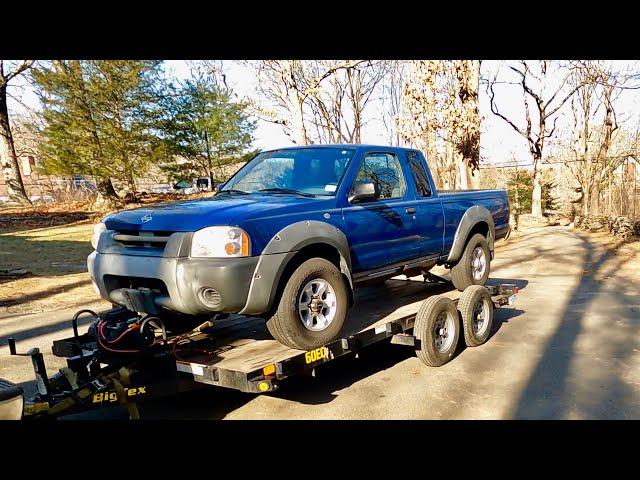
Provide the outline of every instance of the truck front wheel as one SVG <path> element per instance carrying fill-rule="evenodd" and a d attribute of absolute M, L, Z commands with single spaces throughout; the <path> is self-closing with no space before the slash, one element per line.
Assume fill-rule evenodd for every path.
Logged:
<path fill-rule="evenodd" d="M 312 258 L 301 264 L 293 273 L 286 283 L 277 308 L 274 314 L 266 323 L 268 329 L 272 336 L 281 343 L 295 349 L 310 350 L 337 339 L 346 319 L 348 304 L 348 294 L 347 287 L 340 271 L 334 264 L 323 258 Z"/>
<path fill-rule="evenodd" d="M 490 254 L 487 240 L 483 235 L 478 233 L 472 236 L 466 246 L 458 263 L 451 268 L 451 278 L 454 285 L 459 291 L 463 291 L 468 287 L 472 285 L 484 285 L 488 278 L 490 271 Z"/>

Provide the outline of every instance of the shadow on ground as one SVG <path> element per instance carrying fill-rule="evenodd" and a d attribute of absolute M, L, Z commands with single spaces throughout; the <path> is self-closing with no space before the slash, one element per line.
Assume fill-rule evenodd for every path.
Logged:
<path fill-rule="evenodd" d="M 572 409 L 589 418 L 627 418 L 627 411 L 638 411 L 633 392 L 614 370 L 605 367 L 599 370 L 607 373 L 593 378 L 591 385 L 577 385 L 571 381 L 572 374 L 571 365 L 576 359 L 576 342 L 584 330 L 585 315 L 588 308 L 602 292 L 605 285 L 601 278 L 614 274 L 627 259 L 615 257 L 615 250 L 604 250 L 599 256 L 588 236 L 578 233 L 570 233 L 580 240 L 584 253 L 582 266 L 583 275 L 571 295 L 561 316 L 559 325 L 545 347 L 542 355 L 511 413 L 510 417 L 518 419 L 568 419 Z M 619 338 L 607 332 L 608 328 L 603 328 L 601 344 L 593 347 L 600 350 L 603 359 L 626 362 L 633 353 L 634 340 L 633 333 L 638 327 L 638 318 L 631 319 L 632 304 L 625 295 L 616 295 L 615 302 L 620 302 L 623 319 L 631 332 Z M 580 373 L 584 376 L 592 374 L 582 369 Z M 616 322 L 616 318 L 607 318 L 607 322 Z"/>
<path fill-rule="evenodd" d="M 30 210 L 32 211 L 10 212 L 4 212 L 0 211 L 0 233 L 12 233 L 41 228 L 66 225 L 82 221 L 90 220 L 99 215 L 99 213 L 86 211 L 70 212 L 41 212 Z"/>

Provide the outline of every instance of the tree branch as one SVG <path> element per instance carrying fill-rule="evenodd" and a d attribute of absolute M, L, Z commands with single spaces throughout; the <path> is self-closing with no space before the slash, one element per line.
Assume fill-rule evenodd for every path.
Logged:
<path fill-rule="evenodd" d="M 5 75 L 3 70 L 2 73 L 2 78 L 0 83 L 6 84 L 12 79 L 23 72 L 30 68 L 34 64 L 35 60 L 24 60 L 11 71 Z"/>

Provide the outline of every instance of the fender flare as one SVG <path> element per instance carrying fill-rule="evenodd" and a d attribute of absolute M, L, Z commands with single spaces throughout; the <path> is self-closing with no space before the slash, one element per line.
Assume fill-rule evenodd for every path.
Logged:
<path fill-rule="evenodd" d="M 492 258 L 493 258 L 495 234 L 495 223 L 491 214 L 488 209 L 479 205 L 471 207 L 465 212 L 460 221 L 454 237 L 453 243 L 445 263 L 453 263 L 459 260 L 466 245 L 469 234 L 476 225 L 481 222 L 487 223 L 488 227 L 488 237 L 487 239 Z"/>
<path fill-rule="evenodd" d="M 297 252 L 307 246 L 315 244 L 326 244 L 335 248 L 339 252 L 340 271 L 347 279 L 352 293 L 353 291 L 353 282 L 351 274 L 351 259 L 349 246 L 346 236 L 340 229 L 329 223 L 312 220 L 305 220 L 287 226 L 275 234 L 265 247 L 254 272 L 250 286 L 246 306 L 238 313 L 243 314 L 256 315 L 269 310 L 273 304 L 282 274 L 289 262 Z"/>

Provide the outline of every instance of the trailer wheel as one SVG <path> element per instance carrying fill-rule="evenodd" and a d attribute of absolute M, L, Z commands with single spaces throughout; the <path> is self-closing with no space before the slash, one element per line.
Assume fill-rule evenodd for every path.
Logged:
<path fill-rule="evenodd" d="M 470 347 L 478 346 L 486 342 L 490 334 L 492 326 L 494 313 L 494 306 L 489 292 L 484 286 L 474 285 L 466 289 L 462 294 L 458 303 L 458 309 L 461 315 L 464 337 L 466 345 Z"/>
<path fill-rule="evenodd" d="M 459 337 L 459 323 L 458 312 L 452 300 L 446 297 L 436 295 L 425 300 L 421 306 L 416 316 L 414 328 L 414 335 L 420 341 L 416 351 L 417 357 L 428 366 L 441 366 L 448 362 L 455 353 Z"/>
<path fill-rule="evenodd" d="M 312 258 L 301 264 L 288 279 L 275 312 L 266 324 L 271 335 L 281 343 L 295 349 L 310 350 L 337 339 L 346 319 L 348 304 L 348 293 L 346 284 L 340 271 L 334 264 L 323 258 Z"/>
<path fill-rule="evenodd" d="M 468 287 L 472 285 L 484 285 L 488 278 L 490 271 L 490 253 L 487 240 L 483 235 L 478 233 L 471 237 L 464 250 L 458 263 L 451 268 L 451 278 L 454 285 L 459 291 L 463 291 Z"/>

